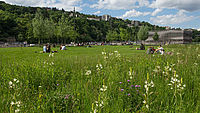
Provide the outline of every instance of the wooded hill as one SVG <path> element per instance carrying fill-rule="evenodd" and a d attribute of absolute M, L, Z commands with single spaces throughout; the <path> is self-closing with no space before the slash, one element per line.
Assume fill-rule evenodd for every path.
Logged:
<path fill-rule="evenodd" d="M 118 19 L 113 17 L 108 21 L 99 20 L 101 21 L 89 20 L 86 18 L 100 18 L 99 16 L 93 15 L 88 15 L 77 12 L 72 12 L 74 11 L 68 12 L 63 9 L 59 10 L 55 8 L 42 7 L 28 7 L 13 5 L 8 4 L 0 0 L 0 42 L 6 42 L 9 37 L 15 38 L 17 42 L 18 41 L 22 42 L 24 41 L 28 41 L 28 43 L 68 43 L 72 41 L 78 42 L 101 41 L 133 41 L 138 40 L 137 34 L 140 28 L 139 26 L 128 27 L 128 24 L 131 24 L 131 20 L 126 20 Z M 164 30 L 165 28 L 149 24 L 148 22 L 140 22 L 140 26 L 148 26 L 148 30 Z"/>

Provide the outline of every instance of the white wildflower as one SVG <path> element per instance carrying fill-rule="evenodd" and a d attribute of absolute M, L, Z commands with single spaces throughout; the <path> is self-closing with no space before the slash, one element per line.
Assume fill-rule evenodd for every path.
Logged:
<path fill-rule="evenodd" d="M 19 80 L 17 80 L 16 83 L 19 83 Z"/>
<path fill-rule="evenodd" d="M 106 55 L 106 52 L 102 52 L 102 55 Z"/>
<path fill-rule="evenodd" d="M 16 81 L 18 80 L 14 78 L 13 80 Z"/>
<path fill-rule="evenodd" d="M 12 81 L 10 81 L 9 83 L 10 87 L 12 85 Z"/>
<path fill-rule="evenodd" d="M 86 75 L 90 75 L 91 74 L 91 70 L 87 70 L 85 74 Z"/>
<path fill-rule="evenodd" d="M 20 109 L 16 109 L 15 112 L 16 113 L 20 111 Z"/>
<path fill-rule="evenodd" d="M 13 101 L 9 104 L 14 105 L 15 103 Z"/>
<path fill-rule="evenodd" d="M 149 105 L 146 105 L 146 108 L 149 109 Z"/>

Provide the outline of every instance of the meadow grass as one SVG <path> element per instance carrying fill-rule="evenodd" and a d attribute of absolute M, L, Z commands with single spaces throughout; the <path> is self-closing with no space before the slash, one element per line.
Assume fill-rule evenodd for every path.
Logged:
<path fill-rule="evenodd" d="M 0 48 L 0 112 L 51 112 L 55 113 L 60 112 L 69 112 L 82 113 L 99 112 L 106 113 L 110 112 L 114 113 L 141 112 L 163 112 L 198 113 L 200 110 L 200 58 L 200 45 L 171 45 L 167 46 L 164 46 L 166 53 L 171 52 L 170 54 L 161 55 L 157 54 L 146 54 L 146 51 L 142 50 L 135 50 L 136 47 L 130 48 L 130 46 L 93 46 L 92 48 L 80 47 L 68 47 L 66 51 L 61 51 L 54 47 L 53 50 L 58 50 L 58 53 L 51 54 L 47 53 L 39 53 L 42 49 L 41 47 L 13 48 Z"/>

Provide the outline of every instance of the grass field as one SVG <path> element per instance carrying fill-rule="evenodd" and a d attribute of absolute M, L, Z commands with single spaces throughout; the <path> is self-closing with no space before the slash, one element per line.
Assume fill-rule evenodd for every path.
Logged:
<path fill-rule="evenodd" d="M 0 112 L 5 113 L 9 112 L 11 113 L 18 112 L 22 113 L 37 112 L 49 112 L 58 113 L 62 112 L 75 113 L 110 113 L 134 113 L 159 112 L 194 113 L 199 113 L 200 109 L 200 45 L 171 45 L 167 46 L 164 46 L 166 53 L 170 52 L 173 54 L 158 55 L 160 54 L 146 54 L 146 51 L 140 50 L 135 50 L 136 46 L 132 48 L 129 46 L 93 46 L 92 48 L 80 47 L 68 47 L 66 51 L 58 51 L 58 53 L 51 54 L 47 53 L 39 53 L 43 49 L 38 47 L 16 48 L 0 48 Z M 58 48 L 53 48 L 53 50 L 58 50 Z"/>

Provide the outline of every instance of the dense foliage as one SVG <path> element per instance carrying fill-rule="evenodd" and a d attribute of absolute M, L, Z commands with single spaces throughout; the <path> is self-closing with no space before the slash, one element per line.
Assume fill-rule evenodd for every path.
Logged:
<path fill-rule="evenodd" d="M 101 21 L 89 20 L 86 18 L 101 18 L 94 15 L 88 15 L 82 14 L 78 12 L 68 12 L 64 10 L 59 10 L 55 8 L 51 8 L 29 7 L 19 6 L 6 4 L 5 2 L 0 1 L 0 40 L 5 42 L 8 37 L 14 37 L 18 41 L 27 41 L 30 43 L 44 43 L 48 42 L 55 43 L 68 43 L 72 41 L 78 42 L 99 41 L 105 41 L 111 39 L 106 39 L 107 35 L 111 34 L 107 31 L 111 31 L 119 36 L 111 40 L 120 41 L 137 40 L 137 33 L 140 28 L 134 26 L 131 28 L 126 25 L 131 24 L 131 20 L 126 20 L 118 19 L 113 17 L 108 21 Z M 155 26 L 150 24 L 146 22 L 141 22 L 141 26 L 142 25 L 148 26 L 149 30 L 159 30 L 166 29 L 163 27 Z"/>

